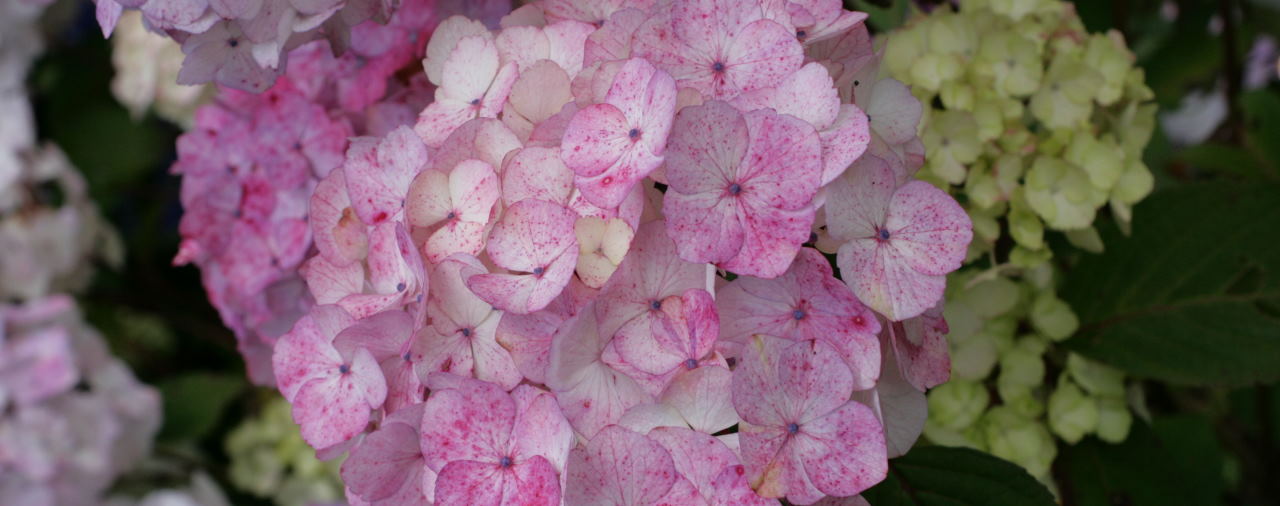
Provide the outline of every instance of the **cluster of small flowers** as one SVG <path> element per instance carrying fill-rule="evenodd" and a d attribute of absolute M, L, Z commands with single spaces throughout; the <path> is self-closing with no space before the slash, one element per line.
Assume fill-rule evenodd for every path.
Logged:
<path fill-rule="evenodd" d="M 95 0 L 97 20 L 105 36 L 111 36 L 126 9 L 139 11 L 147 30 L 170 37 L 179 44 L 184 55 L 177 77 L 178 84 L 201 84 L 213 82 L 241 90 L 260 92 L 266 90 L 287 70 L 290 51 L 318 39 L 328 40 L 334 49 L 360 51 L 360 46 L 377 37 L 370 25 L 388 23 L 402 2 L 391 0 L 243 0 L 221 1 L 192 0 Z M 469 12 L 484 13 L 508 4 L 509 0 L 466 2 L 441 0 L 441 4 L 449 4 Z M 385 43 L 385 39 L 372 44 Z"/>
<path fill-rule="evenodd" d="M 423 77 L 397 79 L 396 72 L 420 58 L 435 17 L 432 0 L 406 0 L 387 25 L 367 23 L 357 28 L 362 37 L 344 56 L 334 58 L 326 41 L 315 41 L 293 50 L 285 73 L 265 93 L 255 94 L 228 88 L 220 89 L 213 102 L 196 110 L 192 129 L 178 139 L 178 159 L 171 170 L 183 176 L 181 201 L 185 211 L 179 228 L 183 239 L 174 264 L 198 264 L 207 293 L 224 321 L 236 334 L 253 382 L 268 385 L 275 383 L 270 367 L 271 351 L 276 338 L 285 332 L 314 304 L 297 271 L 305 256 L 313 254 L 308 204 L 317 182 L 343 163 L 349 139 L 356 135 L 381 135 L 398 126 L 410 124 L 430 97 L 430 86 Z"/>
<path fill-rule="evenodd" d="M 177 84 L 177 76 L 184 57 L 178 44 L 167 37 L 148 31 L 143 24 L 141 13 L 133 11 L 123 13 L 111 37 L 112 45 L 112 61 L 115 73 L 111 82 L 111 90 L 116 99 L 127 108 L 136 121 L 152 108 L 158 116 L 179 125 L 191 128 L 195 109 L 211 98 L 212 86 L 194 86 Z"/>
<path fill-rule="evenodd" d="M 16 0 L 0 3 L 0 117 L 5 118 L 0 123 L 0 253 L 0 300 L 29 300 L 54 292 L 78 291 L 88 282 L 94 257 L 117 264 L 121 254 L 119 242 L 89 199 L 85 182 L 56 145 L 39 143 L 25 81 L 29 66 L 43 46 L 36 21 L 44 7 L 43 3 Z"/>
<path fill-rule="evenodd" d="M 155 391 L 138 382 L 124 363 L 111 356 L 102 337 L 82 322 L 71 297 L 56 294 L 22 303 L 0 305 L 0 504 L 94 504 L 117 476 L 150 452 L 151 440 L 160 424 L 160 397 Z"/>
<path fill-rule="evenodd" d="M 351 503 L 701 504 L 812 503 L 826 497 L 852 497 L 885 477 L 888 457 L 906 453 L 925 423 L 925 390 L 946 381 L 950 370 L 941 304 L 947 275 L 961 266 L 972 235 L 970 219 L 948 194 L 912 176 L 924 162 L 924 145 L 916 134 L 923 108 L 903 83 L 878 76 L 881 62 L 859 14 L 833 0 L 618 2 L 549 0 L 528 4 L 502 18 L 496 31 L 460 16 L 443 20 L 424 47 L 427 84 L 403 84 L 399 65 L 359 86 L 343 88 L 360 57 L 290 56 L 286 75 L 261 97 L 224 89 L 216 103 L 197 112 L 196 129 L 182 138 L 176 171 L 184 175 L 183 260 L 200 264 L 211 299 L 233 329 L 270 351 L 272 333 L 288 329 L 273 346 L 272 371 L 306 442 L 324 459 L 349 453 L 341 472 Z M 414 116 L 385 113 L 383 94 L 365 85 L 390 83 L 435 94 Z M 353 45 L 378 40 L 396 49 L 415 42 L 412 37 L 352 38 Z M 807 243 L 831 246 L 834 262 Z"/>
<path fill-rule="evenodd" d="M 1070 444 L 1091 433 L 1106 441 L 1119 442 L 1126 438 L 1132 417 L 1126 402 L 1123 374 L 1054 346 L 1073 335 L 1079 322 L 1069 306 L 1056 296 L 1057 280 L 1046 230 L 1060 232 L 1076 247 L 1097 253 L 1104 248 L 1093 224 L 1100 207 L 1109 204 L 1112 217 L 1127 231 L 1132 206 L 1151 192 L 1153 180 L 1141 157 L 1155 125 L 1152 95 L 1118 33 L 1087 34 L 1070 3 L 1051 0 L 1025 2 L 965 1 L 958 10 L 937 9 L 892 34 L 885 49 L 888 72 L 911 85 L 913 94 L 927 105 L 922 136 L 928 159 L 921 176 L 963 195 L 978 238 L 970 246 L 965 269 L 952 275 L 944 314 L 951 330 L 952 382 L 929 393 L 930 413 L 925 435 L 937 443 L 976 447 L 1021 464 L 1043 481 L 1050 483 L 1049 468 L 1057 452 L 1053 434 Z M 1046 377 L 1046 360 L 1060 372 L 1055 382 Z M 1012 238 L 1011 250 L 997 244 L 1003 233 Z"/>
<path fill-rule="evenodd" d="M 278 506 L 300 506 L 334 503 L 343 499 L 343 489 L 338 472 L 341 460 L 323 462 L 316 459 L 314 451 L 304 442 L 290 416 L 290 405 L 281 397 L 274 397 L 257 416 L 244 421 L 229 434 L 225 442 L 225 448 L 231 460 L 229 475 L 232 484 L 239 489 L 260 497 L 269 498 Z"/>

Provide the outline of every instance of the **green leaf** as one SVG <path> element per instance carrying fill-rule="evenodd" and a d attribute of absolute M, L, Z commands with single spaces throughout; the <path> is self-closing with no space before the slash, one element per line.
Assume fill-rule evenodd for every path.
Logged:
<path fill-rule="evenodd" d="M 1108 506 L 1119 504 L 1134 506 L 1164 506 L 1175 504 L 1213 505 L 1222 503 L 1221 497 L 1224 490 L 1223 471 L 1223 454 L 1208 420 L 1194 415 L 1180 415 L 1175 417 L 1157 418 L 1151 426 L 1141 423 L 1135 424 L 1127 440 L 1119 445 L 1111 445 L 1090 437 L 1076 445 L 1065 447 L 1061 462 L 1065 463 L 1066 472 L 1062 492 L 1068 504 L 1083 506 Z"/>
<path fill-rule="evenodd" d="M 1268 176 L 1263 167 L 1255 156 L 1247 150 L 1243 148 L 1211 142 L 1190 147 L 1177 153 L 1177 159 L 1195 168 L 1213 172 L 1218 174 L 1229 175 L 1251 179 L 1256 179 Z"/>
<path fill-rule="evenodd" d="M 1051 493 L 1020 466 L 972 449 L 935 446 L 916 447 L 905 456 L 890 460 L 890 474 L 886 480 L 861 494 L 873 506 L 919 505 L 976 506 L 1052 506 L 1056 504 Z"/>
<path fill-rule="evenodd" d="M 1134 209 L 1133 236 L 1125 238 L 1113 226 L 1103 230 L 1104 255 L 1086 255 L 1065 277 L 1061 297 L 1073 306 L 1082 324 L 1077 336 L 1064 344 L 1069 348 L 1137 376 L 1193 385 L 1234 385 L 1280 379 L 1280 198 L 1280 184 L 1218 182 L 1183 185 L 1154 195 Z"/>
<path fill-rule="evenodd" d="M 1266 159 L 1273 171 L 1280 170 L 1280 145 L 1277 141 L 1280 137 L 1280 94 L 1268 91 L 1264 89 L 1243 94 L 1240 99 L 1240 104 L 1245 114 L 1247 138 L 1247 144 L 1262 157 Z"/>
<path fill-rule="evenodd" d="M 160 439 L 171 441 L 182 440 L 197 440 L 204 436 L 215 426 L 226 407 L 245 389 L 245 382 L 242 376 L 235 374 L 197 372 L 175 377 L 162 382 L 158 385 L 164 401 L 164 424 L 160 432 Z"/>

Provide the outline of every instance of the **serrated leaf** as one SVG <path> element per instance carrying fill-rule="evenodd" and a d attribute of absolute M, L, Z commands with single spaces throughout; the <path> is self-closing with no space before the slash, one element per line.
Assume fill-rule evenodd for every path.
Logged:
<path fill-rule="evenodd" d="M 204 436 L 215 426 L 226 407 L 244 390 L 246 385 L 244 378 L 238 375 L 199 372 L 187 374 L 170 379 L 158 384 L 164 403 L 164 424 L 160 432 L 160 438 L 167 441 L 184 440 L 197 440 Z"/>
<path fill-rule="evenodd" d="M 934 446 L 915 447 L 905 456 L 891 460 L 889 478 L 863 493 L 863 497 L 873 506 L 917 505 L 922 506 L 944 505 L 951 506 L 1051 506 L 1056 504 L 1051 493 L 1021 467 L 988 454 L 971 449 Z"/>
<path fill-rule="evenodd" d="M 1111 445 L 1092 438 L 1064 448 L 1062 460 L 1067 471 L 1063 489 L 1064 496 L 1078 506 L 1108 506 L 1119 504 L 1134 506 L 1163 506 L 1172 504 L 1219 505 L 1224 487 L 1222 475 L 1223 454 L 1208 420 L 1194 415 L 1180 415 L 1173 417 L 1157 418 L 1151 427 L 1141 423 L 1136 424 L 1127 440 L 1119 445 Z"/>
<path fill-rule="evenodd" d="M 1107 253 L 1084 257 L 1066 276 L 1061 296 L 1073 306 L 1082 324 L 1077 336 L 1064 344 L 1069 348 L 1138 376 L 1185 384 L 1241 384 L 1280 379 L 1280 268 L 1280 185 L 1218 182 L 1186 185 L 1153 195 L 1134 209 L 1133 236 L 1125 238 L 1113 226 L 1104 232 Z"/>

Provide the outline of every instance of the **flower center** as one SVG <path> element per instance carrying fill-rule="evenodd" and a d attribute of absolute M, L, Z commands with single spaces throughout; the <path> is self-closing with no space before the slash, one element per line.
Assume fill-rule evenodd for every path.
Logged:
<path fill-rule="evenodd" d="M 787 430 L 789 434 L 794 434 L 798 433 L 799 429 L 799 427 L 797 423 L 793 422 L 787 425 Z"/>
<path fill-rule="evenodd" d="M 712 70 L 717 73 L 724 72 L 725 68 L 725 64 L 719 61 L 715 61 L 712 66 Z"/>
<path fill-rule="evenodd" d="M 457 213 L 456 212 L 451 210 L 448 214 L 447 213 L 446 219 L 451 220 L 455 219 L 457 217 Z"/>
<path fill-rule="evenodd" d="M 470 328 L 461 328 L 460 331 L 464 337 L 470 337 L 472 334 L 472 329 Z"/>
<path fill-rule="evenodd" d="M 532 271 L 534 275 L 542 275 L 545 271 L 545 267 L 540 266 L 538 267 L 537 267 Z"/>
<path fill-rule="evenodd" d="M 396 287 L 396 291 L 399 292 L 404 291 L 407 285 L 403 282 L 399 282 Z"/>
<path fill-rule="evenodd" d="M 728 191 L 731 195 L 735 196 L 741 193 L 742 189 L 741 185 L 737 183 L 733 183 L 728 187 Z"/>
<path fill-rule="evenodd" d="M 796 38 L 802 41 L 807 37 L 807 31 L 802 29 L 796 31 Z"/>
<path fill-rule="evenodd" d="M 512 461 L 511 457 L 507 456 L 503 456 L 500 460 L 500 466 L 503 468 L 508 468 L 512 466 Z"/>
<path fill-rule="evenodd" d="M 630 137 L 633 141 L 639 138 L 641 133 L 641 131 L 637 128 L 632 128 L 628 133 L 629 139 Z"/>
<path fill-rule="evenodd" d="M 405 352 L 402 356 L 403 360 L 407 361 L 411 361 L 411 353 L 409 352 Z"/>
<path fill-rule="evenodd" d="M 878 235 L 879 239 L 883 241 L 885 241 L 889 240 L 890 236 L 890 232 L 886 229 L 880 229 Z"/>
<path fill-rule="evenodd" d="M 652 310 L 660 310 L 662 305 L 661 301 L 654 299 L 656 300 L 652 300 L 650 306 Z"/>
<path fill-rule="evenodd" d="M 346 364 L 340 364 L 339 368 L 338 369 L 340 374 L 346 374 L 350 372 L 350 367 Z"/>
<path fill-rule="evenodd" d="M 688 370 L 692 370 L 696 368 L 698 364 L 697 360 L 693 359 L 694 358 L 690 358 L 685 361 L 684 365 Z"/>
<path fill-rule="evenodd" d="M 803 310 L 799 309 L 795 309 L 792 314 L 793 318 L 796 320 L 801 320 L 805 318 L 806 314 Z"/>
<path fill-rule="evenodd" d="M 227 40 L 227 45 L 232 48 L 236 48 L 239 44 L 240 43 L 238 39 L 234 38 L 231 38 Z"/>
<path fill-rule="evenodd" d="M 476 98 L 469 102 L 469 104 L 473 106 L 477 106 L 480 104 L 481 100 L 478 98 Z"/>

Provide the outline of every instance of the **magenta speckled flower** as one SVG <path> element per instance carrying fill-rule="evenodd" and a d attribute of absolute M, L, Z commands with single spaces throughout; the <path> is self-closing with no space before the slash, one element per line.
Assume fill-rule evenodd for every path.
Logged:
<path fill-rule="evenodd" d="M 510 206 L 490 234 L 486 251 L 495 264 L 514 273 L 486 273 L 473 275 L 467 279 L 467 286 L 482 299 L 498 308 L 516 313 L 525 314 L 542 309 L 558 295 L 568 282 L 576 265 L 578 250 L 573 228 L 578 215 L 566 207 L 536 199 L 525 199 Z"/>
<path fill-rule="evenodd" d="M 663 201 L 667 232 L 676 243 L 681 258 L 691 262 L 711 262 L 736 274 L 772 278 L 784 273 L 803 242 L 808 240 L 814 217 L 813 199 L 820 183 L 822 164 L 820 139 L 812 126 L 794 117 L 763 109 L 744 114 L 726 103 L 715 101 L 681 110 L 673 128 L 666 173 L 670 186 Z"/>

